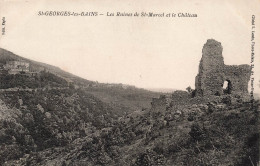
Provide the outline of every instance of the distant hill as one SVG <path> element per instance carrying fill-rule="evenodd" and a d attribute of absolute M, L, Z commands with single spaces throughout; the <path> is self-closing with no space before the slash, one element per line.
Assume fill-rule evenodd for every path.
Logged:
<path fill-rule="evenodd" d="M 30 69 L 33 71 L 37 71 L 39 72 L 43 70 L 48 71 L 60 77 L 62 77 L 65 79 L 70 80 L 80 85 L 92 84 L 96 83 L 94 81 L 90 81 L 79 77 L 72 74 L 64 71 L 59 68 L 58 67 L 43 63 L 31 60 L 17 55 L 7 50 L 0 48 L 0 65 L 2 65 L 6 63 L 7 61 L 18 60 L 23 60 L 30 63 Z"/>
<path fill-rule="evenodd" d="M 44 78 L 48 77 L 45 83 L 47 84 L 49 80 L 48 79 L 52 78 L 52 82 L 51 85 L 55 85 L 59 84 L 58 87 L 66 86 L 66 81 L 72 83 L 76 88 L 80 88 L 89 93 L 93 95 L 102 101 L 109 104 L 115 105 L 118 109 L 124 112 L 129 112 L 136 110 L 136 109 L 149 108 L 152 98 L 157 98 L 163 93 L 154 92 L 129 85 L 119 84 L 113 84 L 99 83 L 95 81 L 91 81 L 74 75 L 70 73 L 66 72 L 55 66 L 31 60 L 17 55 L 7 50 L 0 48 L 0 65 L 4 65 L 7 61 L 16 60 L 23 60 L 30 63 L 30 70 L 38 72 L 43 71 L 47 72 L 52 74 L 45 74 Z M 33 81 L 29 79 L 23 78 L 19 78 L 19 82 L 26 82 L 26 85 L 30 85 Z M 55 76 L 59 77 L 62 79 L 55 78 Z M 33 85 L 33 87 L 37 87 L 37 85 Z M 42 80 L 37 80 L 39 81 L 38 84 Z M 17 80 L 16 80 L 12 82 L 17 82 Z M 53 74 L 56 76 L 51 75 Z M 52 83 L 55 82 L 55 84 Z M 9 85 L 11 84 L 7 83 Z"/>
<path fill-rule="evenodd" d="M 147 90 L 155 92 L 168 93 L 172 93 L 178 89 L 166 88 L 146 88 Z"/>
<path fill-rule="evenodd" d="M 144 89 L 134 88 L 125 88 L 119 85 L 115 84 L 114 86 L 110 86 L 104 85 L 106 86 L 89 87 L 84 90 L 89 93 L 102 100 L 103 102 L 108 103 L 113 103 L 121 107 L 124 111 L 125 112 L 131 112 L 137 110 L 150 108 L 151 106 L 151 102 L 153 98 L 157 98 L 161 95 L 164 93 L 162 93 L 149 91 Z"/>

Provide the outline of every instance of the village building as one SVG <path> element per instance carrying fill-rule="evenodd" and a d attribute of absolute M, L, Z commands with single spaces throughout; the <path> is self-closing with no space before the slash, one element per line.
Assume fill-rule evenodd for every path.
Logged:
<path fill-rule="evenodd" d="M 23 72 L 25 73 L 29 73 L 30 69 L 29 71 L 30 64 L 28 62 L 20 60 L 21 61 L 7 61 L 5 65 L 3 66 L 4 70 L 8 71 L 8 74 L 18 74 Z"/>

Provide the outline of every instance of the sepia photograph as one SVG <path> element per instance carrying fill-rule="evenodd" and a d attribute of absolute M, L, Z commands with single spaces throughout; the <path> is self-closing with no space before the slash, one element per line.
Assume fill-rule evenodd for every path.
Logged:
<path fill-rule="evenodd" d="M 167 0 L 163 1 L 157 0 L 103 0 L 97 1 L 81 0 L 0 0 L 0 155 L 0 166 L 260 166 L 259 158 L 260 64 L 260 0 L 216 0 Z"/>

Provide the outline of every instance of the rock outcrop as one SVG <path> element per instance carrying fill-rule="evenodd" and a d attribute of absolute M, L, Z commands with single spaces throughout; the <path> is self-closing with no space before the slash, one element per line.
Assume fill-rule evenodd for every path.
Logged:
<path fill-rule="evenodd" d="M 248 65 L 225 65 L 224 60 L 222 54 L 223 48 L 220 42 L 213 39 L 209 39 L 204 46 L 202 52 L 202 56 L 199 67 L 199 72 L 195 79 L 196 96 L 222 95 L 223 94 L 248 94 L 248 83 L 250 79 L 251 71 L 251 67 Z M 225 80 L 228 87 L 223 88 Z"/>

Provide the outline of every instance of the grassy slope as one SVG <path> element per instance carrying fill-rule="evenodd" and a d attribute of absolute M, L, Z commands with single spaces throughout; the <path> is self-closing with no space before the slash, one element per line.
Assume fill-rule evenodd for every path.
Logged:
<path fill-rule="evenodd" d="M 158 98 L 162 93 L 153 92 L 142 89 L 134 88 L 111 87 L 92 87 L 94 88 L 89 88 L 85 89 L 85 91 L 92 94 L 96 97 L 107 103 L 114 103 L 130 109 L 130 113 L 131 112 L 135 110 L 139 110 L 143 108 L 150 108 L 151 104 L 152 98 Z"/>

